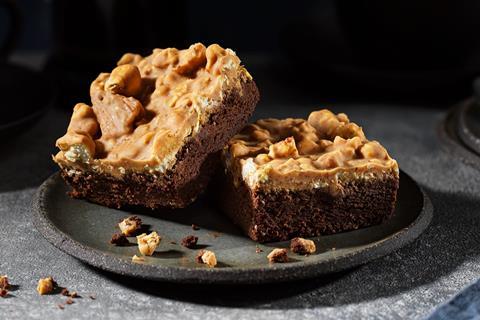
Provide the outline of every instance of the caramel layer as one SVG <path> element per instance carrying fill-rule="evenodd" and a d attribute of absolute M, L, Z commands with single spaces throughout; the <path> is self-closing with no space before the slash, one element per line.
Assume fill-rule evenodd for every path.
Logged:
<path fill-rule="evenodd" d="M 226 166 L 233 174 L 238 184 L 242 179 L 251 187 L 292 189 L 307 188 L 327 188 L 335 192 L 341 192 L 341 181 L 351 179 L 362 179 L 381 178 L 387 175 L 398 175 L 398 163 L 390 157 L 385 148 L 376 141 L 369 141 L 365 136 L 361 127 L 349 121 L 348 116 L 342 113 L 336 115 L 326 109 L 310 113 L 308 120 L 288 118 L 283 120 L 273 119 L 260 120 L 252 124 L 247 125 L 240 133 L 233 137 L 223 152 L 223 158 Z"/>
<path fill-rule="evenodd" d="M 184 50 L 178 50 L 174 48 L 154 49 L 152 54 L 144 58 L 139 55 L 127 53 L 119 60 L 118 65 L 111 73 L 102 73 L 92 82 L 90 90 L 92 107 L 85 104 L 76 104 L 66 135 L 57 140 L 57 147 L 61 150 L 53 159 L 61 165 L 81 169 L 87 168 L 121 175 L 127 170 L 139 170 L 154 173 L 162 173 L 174 165 L 177 153 L 189 137 L 195 134 L 208 120 L 210 115 L 219 109 L 226 94 L 232 90 L 242 90 L 242 82 L 251 80 L 251 76 L 241 64 L 240 60 L 232 50 L 223 48 L 216 44 L 205 47 L 202 43 L 197 43 Z"/>

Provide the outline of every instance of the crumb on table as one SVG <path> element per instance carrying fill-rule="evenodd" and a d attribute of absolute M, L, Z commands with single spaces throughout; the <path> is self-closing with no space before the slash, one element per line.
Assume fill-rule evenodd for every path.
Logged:
<path fill-rule="evenodd" d="M 70 292 L 67 288 L 63 288 L 60 293 L 61 293 L 61 295 L 70 297 L 71 298 L 77 298 L 79 297 L 76 291 L 74 291 Z"/>
<path fill-rule="evenodd" d="M 4 289 L 6 290 L 10 289 L 10 284 L 7 276 L 5 274 L 4 276 L 0 276 L 0 289 Z"/>
<path fill-rule="evenodd" d="M 41 278 L 38 282 L 37 288 L 37 292 L 41 295 L 49 294 L 52 293 L 56 284 L 52 277 L 49 277 L 45 278 Z"/>
<path fill-rule="evenodd" d="M 191 226 L 193 230 L 200 230 L 200 227 L 198 225 L 194 224 L 191 225 Z"/>

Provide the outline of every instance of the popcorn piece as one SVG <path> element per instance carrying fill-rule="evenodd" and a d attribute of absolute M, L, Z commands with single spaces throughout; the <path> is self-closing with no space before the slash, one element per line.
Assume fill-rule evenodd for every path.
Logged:
<path fill-rule="evenodd" d="M 113 70 L 108 78 L 105 83 L 105 90 L 111 91 L 112 93 L 119 94 L 123 95 L 128 97 L 137 95 L 141 91 L 142 81 L 139 69 L 135 66 L 130 64 L 122 64 Z"/>
<path fill-rule="evenodd" d="M 305 255 L 308 254 L 312 254 L 316 251 L 316 247 L 314 242 L 311 240 L 306 239 L 298 237 L 292 239 L 290 243 L 290 247 L 291 251 L 297 254 L 301 254 Z"/>
<path fill-rule="evenodd" d="M 155 52 L 153 57 L 152 64 L 156 67 L 161 68 L 165 68 L 169 66 L 177 63 L 179 58 L 178 56 L 179 52 L 178 49 L 174 48 L 166 48 L 166 49 Z"/>
<path fill-rule="evenodd" d="M 6 290 L 10 289 L 10 284 L 8 280 L 8 278 L 5 274 L 4 276 L 0 276 L 0 289 L 4 289 Z"/>
<path fill-rule="evenodd" d="M 118 225 L 122 233 L 126 236 L 133 236 L 141 229 L 142 223 L 141 219 L 139 217 L 135 216 L 130 216 L 130 217 L 123 219 Z"/>
<path fill-rule="evenodd" d="M 359 137 L 363 140 L 366 140 L 365 136 L 361 127 L 354 123 L 351 123 L 346 115 L 342 113 L 336 115 L 329 110 L 324 109 L 322 110 L 313 112 L 309 115 L 308 119 L 308 123 L 315 128 L 320 135 L 324 138 L 331 140 L 337 136 L 340 136 L 346 139 L 355 137 Z"/>
<path fill-rule="evenodd" d="M 156 232 L 153 232 L 148 235 L 146 233 L 140 234 L 142 235 L 137 236 L 137 240 L 140 253 L 143 255 L 151 256 L 154 252 L 160 242 L 161 238 L 160 237 Z"/>
<path fill-rule="evenodd" d="M 274 144 L 269 147 L 269 151 L 268 156 L 273 159 L 278 158 L 294 158 L 299 156 L 299 154 L 295 144 L 295 141 L 293 137 L 289 137 L 284 140 Z"/>
<path fill-rule="evenodd" d="M 374 141 L 370 141 L 365 144 L 361 147 L 360 152 L 365 159 L 387 159 L 388 155 L 384 147 L 381 146 L 378 142 Z"/>
<path fill-rule="evenodd" d="M 46 278 L 41 278 L 38 282 L 37 290 L 40 295 L 43 295 L 52 293 L 56 284 L 52 277 L 48 277 Z"/>
<path fill-rule="evenodd" d="M 182 75 L 188 75 L 192 73 L 198 69 L 202 66 L 206 65 L 207 61 L 206 54 L 206 48 L 202 43 L 197 43 L 190 46 L 188 50 L 181 52 L 179 56 L 179 62 L 173 70 L 175 72 Z"/>
<path fill-rule="evenodd" d="M 217 264 L 217 260 L 215 255 L 214 252 L 207 250 L 200 250 L 197 255 L 196 258 L 197 263 L 202 263 L 207 265 L 212 268 L 216 266 Z"/>
<path fill-rule="evenodd" d="M 288 262 L 288 253 L 287 249 L 283 249 L 278 248 L 274 249 L 269 253 L 267 257 L 270 263 L 281 263 Z"/>

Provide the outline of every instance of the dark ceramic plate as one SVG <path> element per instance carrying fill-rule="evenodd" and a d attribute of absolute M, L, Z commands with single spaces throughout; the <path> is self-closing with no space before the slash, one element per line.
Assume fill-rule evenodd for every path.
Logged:
<path fill-rule="evenodd" d="M 288 247 L 288 242 L 272 243 L 260 245 L 246 237 L 219 212 L 208 205 L 206 199 L 200 199 L 186 209 L 157 211 L 126 211 L 111 209 L 84 201 L 69 198 L 66 194 L 67 188 L 59 175 L 55 174 L 45 181 L 39 189 L 34 202 L 34 222 L 36 227 L 48 241 L 65 252 L 95 267 L 124 275 L 157 280 L 190 283 L 255 283 L 278 282 L 311 277 L 338 271 L 362 264 L 392 252 L 418 237 L 431 221 L 433 209 L 427 196 L 409 176 L 402 172 L 398 202 L 394 218 L 381 225 L 345 233 L 314 238 L 317 246 L 317 253 L 310 256 L 302 256 L 291 254 L 291 261 L 283 264 L 269 264 L 266 257 L 273 247 Z M 133 213 L 138 214 L 151 230 L 156 230 L 163 238 L 154 255 L 141 264 L 131 262 L 131 257 L 139 252 L 135 244 L 125 247 L 116 247 L 108 243 L 119 219 Z M 196 250 L 187 249 L 179 245 L 181 239 L 191 233 L 199 237 L 198 248 L 207 248 L 215 252 L 219 263 L 216 268 L 211 268 L 195 263 Z M 192 224 L 198 225 L 201 230 L 192 231 Z M 256 247 L 264 251 L 256 254 Z"/>
<path fill-rule="evenodd" d="M 450 154 L 454 155 L 466 163 L 480 170 L 480 154 L 476 150 L 480 151 L 480 141 L 476 141 L 480 138 L 480 127 L 480 116 L 478 108 L 473 98 L 470 98 L 454 106 L 448 111 L 445 117 L 438 127 L 438 134 L 443 148 Z"/>

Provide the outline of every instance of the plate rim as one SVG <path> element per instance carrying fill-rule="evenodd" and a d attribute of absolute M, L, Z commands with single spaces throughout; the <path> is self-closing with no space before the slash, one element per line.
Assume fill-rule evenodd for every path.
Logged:
<path fill-rule="evenodd" d="M 395 251 L 418 238 L 429 225 L 433 216 L 433 205 L 424 190 L 407 174 L 401 169 L 401 173 L 413 182 L 422 196 L 423 205 L 415 220 L 409 225 L 385 238 L 372 243 L 356 252 L 321 261 L 305 262 L 300 266 L 295 264 L 279 264 L 266 267 L 214 268 L 194 268 L 175 266 L 168 266 L 134 263 L 119 257 L 114 254 L 90 247 L 72 238 L 61 230 L 57 228 L 53 222 L 47 218 L 45 201 L 50 185 L 61 179 L 58 172 L 54 173 L 41 184 L 34 196 L 32 215 L 34 226 L 49 243 L 71 256 L 91 266 L 106 271 L 129 277 L 136 277 L 148 280 L 195 284 L 253 284 L 291 281 L 312 278 L 344 270 L 367 263 Z"/>

